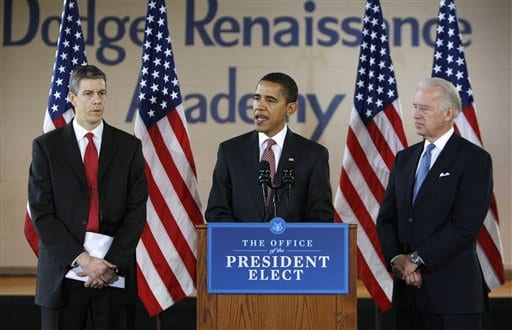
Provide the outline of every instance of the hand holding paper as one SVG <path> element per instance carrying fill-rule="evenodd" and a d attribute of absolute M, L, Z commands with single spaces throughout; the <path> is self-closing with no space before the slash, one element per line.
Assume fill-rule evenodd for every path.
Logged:
<path fill-rule="evenodd" d="M 85 282 L 84 286 L 94 288 L 101 288 L 109 285 L 113 283 L 117 280 L 117 275 L 115 271 L 117 267 L 109 262 L 103 259 L 90 256 L 86 251 L 85 253 L 81 254 L 77 260 L 77 263 L 81 266 L 82 271 L 77 273 L 77 275 L 83 277 L 87 276 L 88 278 Z"/>
<path fill-rule="evenodd" d="M 103 259 L 111 245 L 113 238 L 109 236 L 97 233 L 90 232 L 86 232 L 84 243 L 84 248 L 86 252 L 80 255 L 77 259 L 78 267 L 72 269 L 66 274 L 66 278 L 68 278 L 85 282 L 84 286 L 94 288 L 102 288 L 108 285 L 120 288 L 125 288 L 125 281 L 124 277 L 118 277 L 116 273 L 117 266 Z"/>

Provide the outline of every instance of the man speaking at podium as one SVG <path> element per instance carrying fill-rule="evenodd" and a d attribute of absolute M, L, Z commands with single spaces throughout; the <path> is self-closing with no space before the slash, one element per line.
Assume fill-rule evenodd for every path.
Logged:
<path fill-rule="evenodd" d="M 296 112 L 298 90 L 297 85 L 291 77 L 283 73 L 269 73 L 260 80 L 254 93 L 253 108 L 255 130 L 222 142 L 219 147 L 205 217 L 208 222 L 264 222 L 276 217 L 281 217 L 290 222 L 332 222 L 334 213 L 332 203 L 327 149 L 319 144 L 292 132 L 287 125 L 287 118 Z"/>

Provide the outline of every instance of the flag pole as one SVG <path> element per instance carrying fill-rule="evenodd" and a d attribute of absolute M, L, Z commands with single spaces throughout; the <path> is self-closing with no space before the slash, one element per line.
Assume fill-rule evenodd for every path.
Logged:
<path fill-rule="evenodd" d="M 162 320 L 161 322 L 161 314 L 163 313 L 159 313 L 157 316 L 156 321 L 156 330 L 159 330 L 163 329 L 161 327 Z"/>
<path fill-rule="evenodd" d="M 378 236 L 376 220 L 380 206 L 384 196 L 391 169 L 397 152 L 407 146 L 407 141 L 403 127 L 400 101 L 388 40 L 387 30 L 379 0 L 367 0 L 361 34 L 362 35 L 352 111 L 348 129 L 338 189 L 335 199 L 335 221 L 358 224 L 358 256 L 357 265 L 359 277 L 380 310 L 385 311 L 391 308 L 393 278 L 387 270 L 388 266 L 378 240 L 373 238 Z"/>
<path fill-rule="evenodd" d="M 382 330 L 382 314 L 381 310 L 376 303 L 375 305 L 374 303 L 374 316 L 375 326 L 375 330 Z"/>

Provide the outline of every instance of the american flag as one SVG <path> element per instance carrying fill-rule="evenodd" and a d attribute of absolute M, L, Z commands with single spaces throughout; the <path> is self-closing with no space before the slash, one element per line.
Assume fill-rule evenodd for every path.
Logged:
<path fill-rule="evenodd" d="M 193 292 L 195 288 L 196 278 L 196 234 L 195 225 L 204 223 L 197 186 L 197 176 L 188 134 L 178 79 L 176 74 L 174 58 L 167 21 L 167 10 L 164 0 L 148 0 L 141 68 L 138 85 L 139 108 L 135 122 L 135 135 L 142 141 L 145 160 L 149 192 L 149 199 L 147 205 L 147 222 L 137 248 L 137 266 L 139 295 L 151 316 L 156 315 Z"/>
<path fill-rule="evenodd" d="M 64 0 L 56 52 L 47 107 L 43 125 L 43 133 L 49 132 L 70 122 L 74 115 L 74 109 L 67 99 L 69 88 L 69 79 L 71 71 L 78 66 L 87 64 L 84 40 L 78 6 L 75 0 Z M 25 216 L 24 233 L 26 238 L 35 254 L 39 254 L 38 244 L 39 240 L 32 223 L 28 204 Z"/>
<path fill-rule="evenodd" d="M 384 311 L 391 307 L 392 289 L 393 281 L 387 269 L 381 249 L 376 226 L 376 220 L 388 181 L 390 172 L 397 152 L 406 147 L 407 143 L 401 120 L 401 110 L 393 66 L 389 49 L 387 33 L 379 0 L 370 0 L 366 3 L 353 108 L 351 115 L 339 184 L 335 199 L 336 220 L 358 225 L 357 240 L 358 274 L 379 308 Z"/>
<path fill-rule="evenodd" d="M 458 25 L 455 1 L 451 0 L 441 0 L 438 18 L 437 34 L 432 73 L 432 77 L 439 77 L 449 81 L 458 89 L 462 104 L 462 113 L 455 119 L 455 128 L 461 136 L 481 147 L 482 141 L 475 109 L 472 89 L 470 84 L 466 62 Z M 503 261 L 502 244 L 499 229 L 499 221 L 496 202 L 493 194 L 490 208 L 484 222 L 484 226 L 478 236 L 477 252 L 487 285 L 491 290 L 500 286 L 505 283 Z"/>

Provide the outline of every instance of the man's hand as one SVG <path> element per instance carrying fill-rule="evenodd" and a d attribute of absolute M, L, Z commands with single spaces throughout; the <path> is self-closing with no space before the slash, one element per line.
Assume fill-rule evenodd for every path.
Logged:
<path fill-rule="evenodd" d="M 407 276 L 413 273 L 417 270 L 418 266 L 418 265 L 412 262 L 409 256 L 410 255 L 401 254 L 393 260 L 392 267 L 393 273 L 400 279 L 404 280 L 406 276 Z"/>
<path fill-rule="evenodd" d="M 411 261 L 409 256 L 404 254 L 403 254 L 401 255 L 400 255 L 393 261 L 392 266 L 393 271 L 395 275 L 402 279 L 416 271 L 417 267 L 419 266 Z"/>
<path fill-rule="evenodd" d="M 419 269 L 409 275 L 405 276 L 404 281 L 407 283 L 405 284 L 416 286 L 414 287 L 420 288 L 422 285 L 422 275 Z"/>
<path fill-rule="evenodd" d="M 422 275 L 419 269 L 417 264 L 413 263 L 408 255 L 403 254 L 398 256 L 394 261 L 393 259 L 392 268 L 395 277 L 405 281 L 407 285 L 412 285 L 417 287 L 421 287 L 422 283 Z"/>
<path fill-rule="evenodd" d="M 88 253 L 84 252 L 77 258 L 77 262 L 79 266 L 83 269 L 83 272 L 77 274 L 80 276 L 87 276 L 90 278 L 85 282 L 84 286 L 90 288 L 100 289 L 105 287 L 117 280 L 117 276 L 116 272 L 117 266 L 103 259 L 90 256 Z"/>

